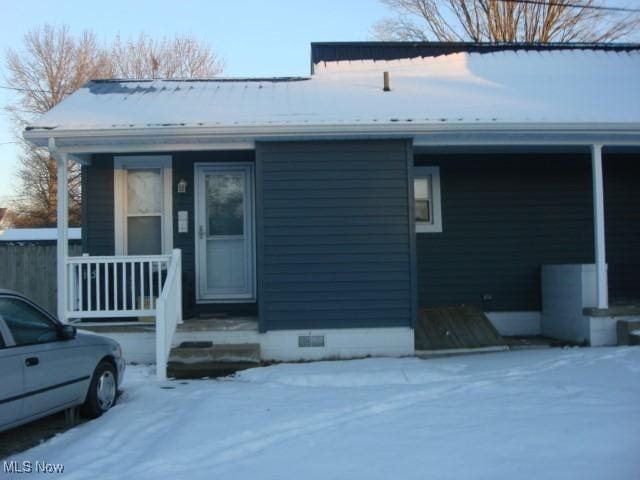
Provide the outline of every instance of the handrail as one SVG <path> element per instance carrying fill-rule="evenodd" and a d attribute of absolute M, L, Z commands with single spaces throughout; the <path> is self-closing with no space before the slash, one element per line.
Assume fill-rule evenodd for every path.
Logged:
<path fill-rule="evenodd" d="M 183 323 L 182 314 L 182 281 L 181 252 L 179 249 L 174 249 L 171 256 L 170 264 L 166 279 L 161 293 L 156 302 L 156 374 L 158 380 L 166 380 L 167 376 L 167 364 L 173 338 L 177 325 Z"/>
<path fill-rule="evenodd" d="M 171 255 L 147 255 L 125 256 L 94 256 L 85 255 L 81 256 L 67 257 L 67 264 L 101 263 L 115 263 L 134 260 L 139 261 L 161 261 L 163 260 L 168 262 L 171 258 Z"/>
<path fill-rule="evenodd" d="M 65 318 L 89 318 L 151 316 L 155 315 L 157 298 L 162 291 L 172 259 L 172 255 L 141 255 L 139 256 L 90 256 L 68 257 L 66 261 L 67 301 L 65 311 Z"/>

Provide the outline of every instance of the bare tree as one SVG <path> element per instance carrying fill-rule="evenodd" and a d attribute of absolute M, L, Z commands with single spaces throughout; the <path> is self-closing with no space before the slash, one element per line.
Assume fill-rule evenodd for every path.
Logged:
<path fill-rule="evenodd" d="M 383 19 L 374 26 L 375 37 L 386 40 L 425 41 L 520 42 L 611 42 L 635 35 L 640 24 L 640 14 L 606 9 L 606 2 L 602 0 L 563 0 L 522 2 L 515 0 L 379 0 L 396 13 L 395 17 Z"/>
<path fill-rule="evenodd" d="M 7 107 L 14 113 L 16 132 L 21 132 L 30 119 L 48 111 L 92 78 L 182 78 L 215 76 L 222 71 L 223 63 L 208 45 L 188 35 L 165 38 L 157 41 L 142 33 L 137 39 L 123 42 L 118 37 L 111 45 L 100 44 L 92 31 L 86 31 L 76 37 L 71 34 L 68 26 L 56 27 L 46 24 L 25 34 L 22 50 L 7 50 L 8 83 L 17 91 L 17 101 Z M 56 221 L 57 189 L 57 172 L 55 162 L 45 149 L 37 149 L 23 141 L 20 133 L 16 136 L 21 144 L 20 164 L 17 174 L 20 201 L 12 202 L 12 223 L 17 226 L 54 226 Z M 75 226 L 80 224 L 81 196 L 80 166 L 71 162 L 69 174 L 69 187 L 70 225 Z"/>
<path fill-rule="evenodd" d="M 199 41 L 190 35 L 181 35 L 171 38 L 166 37 L 156 40 L 143 33 L 134 39 L 123 42 L 118 36 L 110 49 L 110 56 L 115 76 L 121 78 L 203 78 L 216 76 L 223 71 L 223 62 L 212 50 L 209 45 Z"/>
<path fill-rule="evenodd" d="M 46 150 L 23 144 L 20 156 L 20 167 L 16 175 L 20 185 L 20 201 L 13 201 L 11 207 L 12 213 L 11 222 L 14 227 L 50 227 L 55 226 L 57 213 L 57 170 L 55 162 Z M 81 203 L 81 170 L 79 165 L 72 163 L 69 168 L 68 184 L 69 188 L 69 223 L 73 226 L 80 225 Z"/>
<path fill-rule="evenodd" d="M 34 116 L 44 113 L 62 101 L 66 96 L 80 87 L 90 78 L 108 75 L 111 70 L 109 58 L 98 44 L 94 33 L 85 31 L 77 39 L 71 35 L 67 26 L 57 27 L 46 25 L 28 32 L 24 37 L 23 52 L 9 49 L 7 53 L 8 82 L 18 93 L 16 104 L 9 106 L 14 115 L 18 132 Z M 17 174 L 21 201 L 13 202 L 12 209 L 14 213 L 13 222 L 16 226 L 30 226 L 43 227 L 56 225 L 56 189 L 57 173 L 55 161 L 46 150 L 34 148 L 17 135 L 21 145 L 20 164 Z M 70 211 L 70 225 L 78 225 L 80 220 L 80 167 L 72 162 L 69 173 Z"/>

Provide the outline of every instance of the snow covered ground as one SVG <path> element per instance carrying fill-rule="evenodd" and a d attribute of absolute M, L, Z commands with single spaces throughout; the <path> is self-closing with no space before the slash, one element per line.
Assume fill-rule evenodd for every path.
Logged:
<path fill-rule="evenodd" d="M 282 365 L 248 370 L 231 379 L 156 383 L 151 367 L 129 366 L 120 403 L 102 418 L 82 425 L 12 459 L 20 461 L 41 461 L 64 464 L 64 479 L 386 479 L 629 479 L 640 479 L 640 347 L 532 350 L 436 359 L 374 359 Z"/>

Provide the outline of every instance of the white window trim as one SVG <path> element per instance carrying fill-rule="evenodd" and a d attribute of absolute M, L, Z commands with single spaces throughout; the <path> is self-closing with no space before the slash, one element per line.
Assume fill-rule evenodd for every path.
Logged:
<path fill-rule="evenodd" d="M 433 222 L 429 223 L 416 221 L 415 226 L 416 233 L 439 233 L 443 231 L 442 225 L 441 202 L 440 173 L 439 167 L 435 166 L 422 166 L 420 167 L 414 167 L 414 180 L 429 177 L 431 178 L 432 200 L 432 214 Z"/>
<path fill-rule="evenodd" d="M 172 201 L 172 157 L 167 155 L 161 156 L 114 156 L 114 189 L 115 255 L 128 255 L 127 248 L 127 214 L 126 205 L 127 193 L 126 170 L 130 168 L 158 168 L 162 169 L 163 189 L 163 200 L 161 225 L 162 237 L 162 254 L 170 254 L 173 247 L 173 224 Z"/>

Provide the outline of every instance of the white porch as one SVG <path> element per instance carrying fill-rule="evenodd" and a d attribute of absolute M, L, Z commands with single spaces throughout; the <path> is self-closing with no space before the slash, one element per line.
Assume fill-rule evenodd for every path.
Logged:
<path fill-rule="evenodd" d="M 166 379 L 166 367 L 174 333 L 178 324 L 182 323 L 182 267 L 181 250 L 175 249 L 168 255 L 88 256 L 70 257 L 68 246 L 68 173 L 69 153 L 58 150 L 54 138 L 49 138 L 48 149 L 57 162 L 57 314 L 59 319 L 66 323 L 74 319 L 97 318 L 155 317 L 155 360 L 158 379 Z M 82 158 L 76 157 L 77 161 L 82 162 Z"/>

